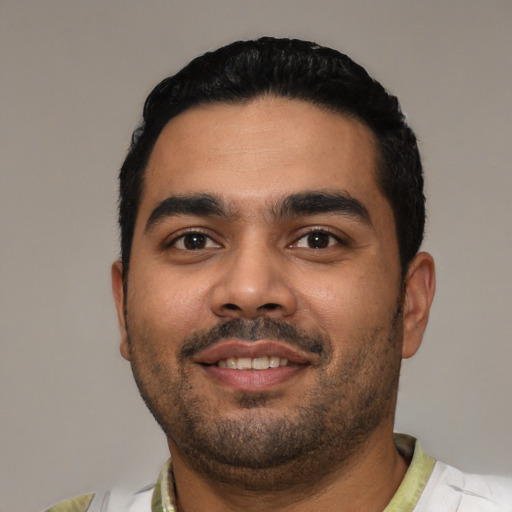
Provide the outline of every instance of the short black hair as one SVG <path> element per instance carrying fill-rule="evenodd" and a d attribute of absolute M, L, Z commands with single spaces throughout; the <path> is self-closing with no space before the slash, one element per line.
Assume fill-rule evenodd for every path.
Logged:
<path fill-rule="evenodd" d="M 370 128 L 376 137 L 378 154 L 377 181 L 381 191 L 390 203 L 394 215 L 402 275 L 419 249 L 423 238 L 425 219 L 425 204 L 422 168 L 416 137 L 406 121 L 396 97 L 390 94 L 359 65 L 342 53 L 315 43 L 294 39 L 280 39 L 265 37 L 252 41 L 238 41 L 196 58 L 175 75 L 166 78 L 155 87 L 146 100 L 141 124 L 133 133 L 131 146 L 120 171 L 119 221 L 121 232 L 121 251 L 125 279 L 127 275 L 134 229 L 144 185 L 144 174 L 152 150 L 162 130 L 171 119 L 191 107 L 214 103 L 241 103 L 265 95 L 301 100 L 360 121 Z"/>

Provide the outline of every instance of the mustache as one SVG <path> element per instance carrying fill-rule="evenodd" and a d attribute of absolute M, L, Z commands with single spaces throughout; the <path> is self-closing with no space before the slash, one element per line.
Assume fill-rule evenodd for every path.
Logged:
<path fill-rule="evenodd" d="M 235 339 L 247 341 L 257 341 L 263 339 L 278 341 L 284 341 L 290 345 L 305 351 L 318 355 L 322 359 L 326 358 L 331 352 L 331 344 L 328 338 L 316 331 L 306 331 L 292 324 L 267 318 L 259 318 L 255 320 L 238 318 L 192 334 L 185 339 L 179 353 L 179 359 L 182 361 L 193 356 L 197 353 L 213 346 L 222 340 Z"/>

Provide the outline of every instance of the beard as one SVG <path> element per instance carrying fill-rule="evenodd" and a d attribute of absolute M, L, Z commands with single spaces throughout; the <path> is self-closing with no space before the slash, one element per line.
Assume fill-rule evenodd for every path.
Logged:
<path fill-rule="evenodd" d="M 151 347 L 151 338 L 146 333 L 135 343 L 130 339 L 132 369 L 142 397 L 168 438 L 191 468 L 208 478 L 247 491 L 278 491 L 297 486 L 310 487 L 334 471 L 349 470 L 351 460 L 375 429 L 385 421 L 393 422 L 401 360 L 402 330 L 402 304 L 400 300 L 388 325 L 371 328 L 361 333 L 354 349 L 335 363 L 332 340 L 318 332 L 304 331 L 291 324 L 264 318 L 253 320 L 236 319 L 192 335 L 182 342 L 177 367 L 172 370 L 164 365 L 156 352 L 139 353 L 139 347 Z M 274 392 L 239 392 L 234 395 L 235 406 L 232 414 L 219 415 L 210 407 L 206 398 L 193 387 L 190 376 L 191 366 L 184 363 L 199 351 L 229 338 L 251 341 L 262 339 L 281 340 L 318 356 L 319 364 L 314 368 L 315 382 L 302 397 L 300 405 L 287 414 L 278 406 L 271 406 L 280 397 Z"/>

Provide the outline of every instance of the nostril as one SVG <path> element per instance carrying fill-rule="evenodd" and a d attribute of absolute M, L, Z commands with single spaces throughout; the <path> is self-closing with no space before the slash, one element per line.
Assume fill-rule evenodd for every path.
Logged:
<path fill-rule="evenodd" d="M 258 308 L 259 310 L 263 310 L 272 311 L 280 307 L 279 306 L 279 305 L 275 303 L 268 303 L 263 305 Z"/>
<path fill-rule="evenodd" d="M 245 316 L 246 315 L 249 317 L 255 317 L 260 315 L 264 316 L 268 314 L 273 314 L 280 311 L 284 309 L 282 305 L 278 303 L 272 303 L 268 302 L 270 303 L 265 303 L 260 306 L 253 309 L 249 305 L 246 307 L 240 306 L 235 303 L 224 303 L 221 308 L 223 312 L 219 313 L 222 314 L 231 315 L 236 314 L 236 316 L 241 314 Z"/>

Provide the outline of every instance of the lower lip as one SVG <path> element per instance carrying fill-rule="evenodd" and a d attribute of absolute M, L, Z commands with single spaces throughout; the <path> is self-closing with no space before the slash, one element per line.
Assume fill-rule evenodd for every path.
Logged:
<path fill-rule="evenodd" d="M 307 367 L 304 365 L 294 365 L 286 366 L 264 370 L 237 370 L 224 368 L 213 365 L 203 365 L 202 367 L 209 376 L 221 383 L 240 391 L 252 392 L 257 391 L 263 391 L 288 381 Z"/>

